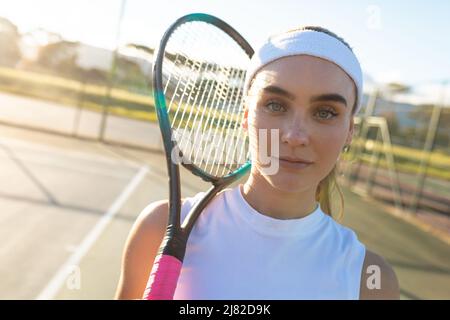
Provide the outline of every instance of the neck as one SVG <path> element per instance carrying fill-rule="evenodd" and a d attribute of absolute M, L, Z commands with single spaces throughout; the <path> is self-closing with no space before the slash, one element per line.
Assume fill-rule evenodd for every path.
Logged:
<path fill-rule="evenodd" d="M 264 177 L 251 174 L 250 176 L 241 189 L 244 199 L 256 210 L 260 213 L 278 219 L 292 219 L 305 217 L 315 210 L 317 201 L 315 199 L 316 188 L 312 188 L 295 192 L 285 192 L 287 191 L 277 189 L 270 185 Z"/>

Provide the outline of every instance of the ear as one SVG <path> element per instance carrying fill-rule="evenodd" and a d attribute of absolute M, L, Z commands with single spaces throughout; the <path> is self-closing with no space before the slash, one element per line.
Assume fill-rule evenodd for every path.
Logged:
<path fill-rule="evenodd" d="M 346 142 L 345 140 L 345 145 L 347 145 L 351 144 L 354 131 L 354 118 L 355 117 L 351 116 L 349 127 L 349 131 L 347 135 Z"/>

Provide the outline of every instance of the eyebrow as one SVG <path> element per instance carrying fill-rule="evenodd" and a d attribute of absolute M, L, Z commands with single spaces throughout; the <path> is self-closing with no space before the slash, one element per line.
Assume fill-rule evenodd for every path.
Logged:
<path fill-rule="evenodd" d="M 331 101 L 343 103 L 347 108 L 347 101 L 342 95 L 335 93 L 329 93 L 327 94 L 322 94 L 313 96 L 310 98 L 310 102 Z M 276 94 L 287 98 L 290 100 L 295 100 L 296 96 L 291 93 L 277 86 L 271 85 L 268 86 L 263 88 L 263 91 L 270 93 Z"/>

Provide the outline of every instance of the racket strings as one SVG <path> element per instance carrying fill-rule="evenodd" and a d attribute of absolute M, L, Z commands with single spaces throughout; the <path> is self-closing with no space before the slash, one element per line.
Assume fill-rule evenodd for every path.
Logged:
<path fill-rule="evenodd" d="M 234 171 L 244 164 L 248 158 L 246 135 L 241 125 L 243 118 L 243 85 L 245 78 L 245 66 L 249 59 L 239 45 L 225 33 L 217 28 L 202 22 L 185 23 L 175 31 L 167 45 L 163 66 L 163 86 L 166 98 L 167 109 L 173 133 L 173 139 L 176 143 L 183 156 L 183 161 L 188 161 L 209 174 L 218 177 L 226 175 Z"/>
<path fill-rule="evenodd" d="M 179 106 L 180 102 L 175 99 L 180 97 L 180 92 L 186 92 L 188 85 L 185 81 L 182 81 L 183 75 L 189 75 L 186 71 L 191 69 L 190 65 L 195 62 L 189 59 L 187 54 L 179 50 L 175 50 L 175 54 L 167 54 L 169 62 L 170 70 L 168 70 L 169 78 L 166 85 L 165 94 L 167 94 L 167 86 L 169 85 L 171 76 L 174 75 L 178 76 L 178 81 L 176 81 L 175 87 L 173 91 L 172 97 L 168 106 L 168 112 L 170 113 L 171 109 L 174 104 Z M 188 24 L 187 26 L 181 29 L 176 30 L 175 36 L 179 36 L 176 34 L 180 32 L 189 33 L 194 33 L 192 26 Z M 181 36 L 180 46 L 183 47 L 187 46 L 188 37 L 184 36 Z M 171 58 L 173 55 L 175 55 L 174 63 L 170 63 Z M 184 73 L 181 71 L 185 71 Z M 182 86 L 180 89 L 180 85 Z"/>
<path fill-rule="evenodd" d="M 242 101 L 239 101 L 242 96 L 242 91 L 240 88 L 243 86 L 245 78 L 245 73 L 240 70 L 235 69 L 235 71 L 238 75 L 239 82 L 239 86 L 234 86 L 232 90 L 232 99 L 230 99 L 227 108 L 227 115 L 234 114 L 238 112 L 238 107 Z M 221 147 L 218 154 L 224 154 L 226 145 L 230 144 L 235 146 L 231 153 L 226 153 L 226 157 L 227 156 L 231 158 L 226 160 L 232 160 L 236 158 L 234 157 L 235 153 L 236 147 L 239 143 L 235 143 L 231 140 L 236 136 L 236 131 L 237 125 L 233 125 L 233 121 L 228 121 L 226 128 L 226 132 L 230 132 L 231 127 L 233 127 L 231 133 L 227 135 L 227 138 Z M 224 165 L 221 171 L 218 166 L 213 174 L 217 176 L 222 176 L 228 172 L 225 171 L 233 168 L 229 166 Z M 242 130 L 242 126 L 239 126 L 240 130 Z M 230 161 L 225 161 L 226 164 Z M 239 132 L 242 133 L 242 131 Z"/>
<path fill-rule="evenodd" d="M 193 105 L 195 112 L 190 112 L 187 122 L 189 123 L 189 129 L 188 134 L 183 135 L 181 140 L 179 144 L 181 149 L 189 152 L 188 158 L 190 159 L 195 149 L 193 147 L 188 150 L 186 144 L 195 141 L 193 138 L 193 134 L 197 136 L 199 131 L 200 131 L 204 114 L 201 107 L 204 104 L 209 100 L 212 91 L 212 87 L 209 80 L 205 79 L 201 79 L 200 88 L 197 92 L 198 93 L 195 100 Z M 210 67 L 210 64 L 206 64 L 205 71 Z M 200 113 L 202 114 L 200 120 L 198 117 Z M 193 119 L 191 123 L 193 113 L 195 114 Z M 206 90 L 209 86 L 210 90 Z M 182 143 L 185 142 L 185 144 Z"/>
<path fill-rule="evenodd" d="M 179 76 L 175 91 L 172 97 L 171 102 L 175 98 L 180 98 L 175 104 L 177 107 L 177 111 L 176 111 L 172 121 L 172 127 L 174 127 L 176 121 L 180 122 L 177 127 L 178 130 L 182 126 L 182 122 L 177 117 L 178 111 L 180 107 L 183 107 L 183 101 L 185 94 L 187 90 L 192 93 L 196 89 L 195 85 L 193 88 L 189 80 L 191 80 L 190 76 L 195 70 L 189 68 L 187 73 L 185 69 L 184 75 L 189 78 L 186 82 L 183 77 Z M 190 60 L 187 58 L 190 54 L 183 51 L 182 53 L 177 53 L 177 56 L 181 56 L 185 57 L 185 61 L 184 68 L 189 67 L 189 63 L 186 63 Z M 206 64 L 204 63 L 196 63 L 193 60 L 193 65 L 201 66 Z M 183 39 L 184 39 L 183 44 L 188 37 L 184 36 Z M 176 70 L 176 74 L 180 74 L 180 70 Z M 183 89 L 178 90 L 181 83 Z M 182 49 L 187 47 L 182 44 L 181 45 Z M 184 29 L 185 33 L 190 33 L 185 31 Z M 173 69 L 171 73 L 174 73 Z M 184 108 L 185 112 L 187 108 Z M 192 112 L 189 113 L 192 115 Z M 179 51 L 181 50 L 176 50 Z M 201 90 L 196 90 L 199 91 Z M 170 108 L 169 111 L 170 113 Z"/>
<path fill-rule="evenodd" d="M 221 138 L 218 134 L 214 135 L 216 133 L 214 129 L 221 127 L 217 126 L 213 127 L 215 121 L 220 120 L 223 113 L 223 103 L 226 98 L 226 93 L 224 92 L 228 90 L 226 83 L 228 79 L 230 71 L 230 68 L 225 67 L 221 68 L 220 81 L 217 86 L 214 92 L 214 96 L 212 106 L 208 108 L 208 116 L 206 120 L 206 136 L 204 137 L 205 141 L 210 142 L 212 146 L 217 147 L 217 138 Z M 204 161 L 204 166 L 215 162 L 210 162 L 210 157 L 213 152 L 209 152 L 206 157 L 206 161 Z M 197 162 L 200 149 L 198 149 L 195 157 L 194 162 Z M 217 115 L 217 111 L 220 107 L 221 110 L 219 115 Z M 213 154 L 217 155 L 218 151 Z M 211 134 L 214 136 L 211 139 Z M 210 111 L 213 110 L 213 112 Z"/>
<path fill-rule="evenodd" d="M 210 142 L 212 109 L 214 109 L 214 117 L 216 116 L 217 106 L 220 96 L 220 92 L 223 88 L 224 83 L 223 82 L 224 78 L 222 76 L 219 82 L 216 80 L 213 84 L 210 89 L 209 98 L 202 111 L 201 121 L 200 122 L 201 124 L 196 126 L 195 140 L 200 139 L 206 143 Z M 195 154 L 192 158 L 195 164 L 199 164 L 202 169 L 206 169 L 201 166 L 209 163 L 202 158 L 200 160 L 198 156 L 204 156 L 208 153 L 203 152 L 202 148 L 198 148 L 195 150 Z M 215 73 L 219 75 L 219 77 L 223 74 L 224 70 L 223 66 L 216 64 Z M 206 118 L 204 117 L 206 112 Z"/>

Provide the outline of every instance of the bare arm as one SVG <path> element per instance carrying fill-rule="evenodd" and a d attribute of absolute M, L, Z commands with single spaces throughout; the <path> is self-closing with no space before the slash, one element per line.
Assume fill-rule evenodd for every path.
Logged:
<path fill-rule="evenodd" d="M 118 299 L 141 299 L 147 283 L 153 263 L 165 232 L 168 218 L 168 201 L 159 201 L 151 204 L 144 209 L 139 215 L 130 232 L 127 240 L 125 246 L 122 259 L 122 268 L 115 298 Z"/>
<path fill-rule="evenodd" d="M 368 250 L 367 249 L 361 277 L 360 296 L 360 300 L 398 300 L 400 297 L 400 291 L 397 277 L 391 266 L 380 256 Z"/>

